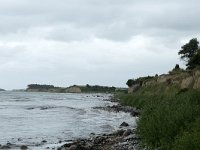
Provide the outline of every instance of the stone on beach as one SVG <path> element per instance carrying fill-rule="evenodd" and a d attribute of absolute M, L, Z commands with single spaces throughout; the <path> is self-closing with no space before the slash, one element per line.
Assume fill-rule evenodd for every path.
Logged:
<path fill-rule="evenodd" d="M 25 145 L 23 145 L 19 148 L 22 150 L 27 150 L 29 148 Z"/>
<path fill-rule="evenodd" d="M 132 132 L 131 129 L 128 129 L 123 133 L 123 137 L 129 136 Z"/>
<path fill-rule="evenodd" d="M 125 122 L 124 122 L 119 126 L 121 127 L 125 127 L 129 126 L 129 124 Z"/>

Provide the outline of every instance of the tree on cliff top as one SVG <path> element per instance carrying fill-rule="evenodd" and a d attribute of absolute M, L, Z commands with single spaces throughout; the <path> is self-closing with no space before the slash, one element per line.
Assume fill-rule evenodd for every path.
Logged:
<path fill-rule="evenodd" d="M 134 84 L 134 80 L 133 79 L 129 79 L 126 83 L 127 86 L 130 87 Z"/>
<path fill-rule="evenodd" d="M 30 84 L 26 87 L 28 87 L 28 89 L 45 89 L 56 88 L 52 85 L 46 85 L 34 84 Z"/>
<path fill-rule="evenodd" d="M 200 66 L 200 50 L 199 48 L 196 55 L 193 56 L 195 57 L 192 57 L 190 61 L 188 63 L 188 69 L 192 69 L 198 66 Z"/>
<path fill-rule="evenodd" d="M 186 65 L 188 69 L 192 69 L 196 67 L 198 65 L 198 61 L 200 61 L 200 57 L 198 57 L 198 51 L 199 47 L 198 45 L 199 43 L 197 39 L 198 38 L 194 38 L 192 39 L 187 43 L 181 47 L 181 49 L 178 53 L 180 56 L 181 54 L 181 59 L 186 61 L 187 62 Z"/>

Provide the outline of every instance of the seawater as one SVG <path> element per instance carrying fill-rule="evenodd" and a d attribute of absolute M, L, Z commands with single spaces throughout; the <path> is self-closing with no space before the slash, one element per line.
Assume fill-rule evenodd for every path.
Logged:
<path fill-rule="evenodd" d="M 119 128 L 119 125 L 124 121 L 128 123 L 133 127 L 136 125 L 135 118 L 131 117 L 129 113 L 119 112 L 121 113 L 109 112 L 99 109 L 95 109 L 95 107 L 105 107 L 109 105 L 114 105 L 116 104 L 106 100 L 112 95 L 108 94 L 83 94 L 49 93 L 45 93 L 17 92 L 0 92 L 0 144 L 3 145 L 8 142 L 14 144 L 20 145 L 24 144 L 27 145 L 33 149 L 44 149 L 51 146 L 55 147 L 58 143 L 62 144 L 65 142 L 78 138 L 86 138 L 90 136 L 90 133 L 100 134 L 103 133 L 109 133 Z M 41 144 L 43 140 L 47 141 Z"/>

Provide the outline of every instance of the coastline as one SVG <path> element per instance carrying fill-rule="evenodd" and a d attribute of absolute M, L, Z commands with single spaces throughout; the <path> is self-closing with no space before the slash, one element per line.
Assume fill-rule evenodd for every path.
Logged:
<path fill-rule="evenodd" d="M 105 134 L 99 135 L 86 139 L 79 139 L 72 141 L 72 143 L 65 144 L 58 148 L 57 150 L 136 150 L 138 146 L 138 137 L 136 136 L 135 129 L 132 129 L 128 127 L 123 127 L 123 129 L 119 130 L 116 131 L 110 134 Z"/>
<path fill-rule="evenodd" d="M 130 126 L 126 123 L 121 120 L 118 124 L 123 123 L 117 129 L 111 132 L 105 134 L 102 133 L 98 134 L 92 133 L 86 138 L 69 140 L 65 140 L 59 141 L 59 142 L 52 145 L 47 144 L 48 139 L 44 139 L 40 142 L 35 145 L 30 145 L 25 143 L 23 144 L 15 144 L 11 142 L 8 141 L 6 144 L 0 145 L 0 149 L 37 149 L 42 146 L 42 149 L 51 149 L 74 150 L 105 150 L 123 150 L 136 149 L 138 141 L 135 128 L 131 124 Z M 113 96 L 110 96 L 106 99 L 101 99 L 104 101 L 109 101 L 113 102 L 113 105 L 104 107 L 93 107 L 93 109 L 101 110 L 106 111 L 109 113 L 111 112 L 116 113 L 120 112 L 131 113 L 130 117 L 135 117 L 139 114 L 138 113 L 135 108 L 134 108 L 127 106 L 123 106 L 120 104 L 115 102 L 118 102 L 114 100 L 113 101 Z M 96 97 L 101 97 L 101 95 L 96 94 Z M 20 137 L 18 140 L 21 141 Z"/>
<path fill-rule="evenodd" d="M 130 127 L 126 122 L 122 122 L 122 123 L 119 127 L 119 129 L 109 134 L 102 134 L 96 135 L 93 133 L 90 134 L 90 138 L 77 139 L 72 141 L 69 143 L 65 144 L 58 148 L 56 149 L 59 150 L 137 150 L 139 145 L 138 144 L 139 137 L 138 139 L 136 132 L 136 128 Z M 133 107 L 121 105 L 118 101 L 114 100 L 112 96 L 109 100 L 109 101 L 114 102 L 118 102 L 117 105 L 110 106 L 104 107 L 96 107 L 93 109 L 101 109 L 105 111 L 111 112 L 115 112 L 117 113 L 121 111 L 127 113 L 131 113 L 129 114 L 133 117 L 138 117 L 140 113 L 140 111 Z"/>

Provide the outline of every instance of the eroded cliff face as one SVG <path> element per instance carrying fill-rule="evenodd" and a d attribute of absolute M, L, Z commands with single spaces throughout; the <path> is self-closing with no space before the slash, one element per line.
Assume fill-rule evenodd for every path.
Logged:
<path fill-rule="evenodd" d="M 182 80 L 181 85 L 181 89 L 187 88 L 191 88 L 195 89 L 200 90 L 200 70 L 195 70 L 197 71 L 193 71 L 190 75 L 183 79 Z"/>
<path fill-rule="evenodd" d="M 66 93 L 81 93 L 81 88 L 77 86 L 70 86 L 72 87 L 68 87 L 66 90 Z"/>
<path fill-rule="evenodd" d="M 136 84 L 132 85 L 132 86 L 128 88 L 128 93 L 131 93 L 135 91 L 139 88 L 140 88 L 140 85 L 139 84 Z"/>
<path fill-rule="evenodd" d="M 200 70 L 199 70 L 195 72 L 194 75 L 194 81 L 193 88 L 196 89 L 200 90 Z"/>
<path fill-rule="evenodd" d="M 130 87 L 129 86 L 128 93 L 130 93 L 134 92 L 143 87 L 157 86 L 161 84 L 165 84 L 166 86 L 166 88 L 170 88 L 170 86 L 174 86 L 175 85 L 181 89 L 187 89 L 192 88 L 200 91 L 200 70 L 196 70 L 192 71 L 184 71 L 171 74 L 164 74 L 157 77 L 155 77 L 151 79 L 143 81 L 141 84 L 135 84 Z"/>

